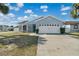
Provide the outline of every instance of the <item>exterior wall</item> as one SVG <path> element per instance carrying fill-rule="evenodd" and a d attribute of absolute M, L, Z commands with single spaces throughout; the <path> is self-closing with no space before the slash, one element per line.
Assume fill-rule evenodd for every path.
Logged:
<path fill-rule="evenodd" d="M 0 31 L 4 31 L 2 32 L 8 31 L 8 26 L 6 25 L 0 25 Z"/>
<path fill-rule="evenodd" d="M 26 30 L 27 29 L 25 32 L 28 32 L 28 28 L 27 26 L 28 26 L 27 22 L 19 24 L 18 23 L 19 31 L 23 32 L 23 26 L 26 25 Z"/>
<path fill-rule="evenodd" d="M 22 31 L 23 33 L 23 25 L 26 25 L 27 27 L 26 33 L 27 32 L 33 32 L 33 24 L 36 24 L 36 29 L 39 29 L 40 24 L 41 25 L 46 26 L 44 25 L 48 26 L 47 25 L 57 26 L 58 24 L 58 27 L 61 27 L 65 24 L 63 22 L 55 18 L 51 17 L 48 17 L 44 18 L 43 20 L 43 18 L 39 20 L 31 22 L 20 23 L 19 26 L 19 31 Z"/>
<path fill-rule="evenodd" d="M 45 18 L 47 19 L 43 19 L 41 20 L 36 22 L 36 29 L 38 29 L 40 25 L 46 26 L 45 25 L 47 26 L 47 24 L 49 25 L 53 25 L 52 24 L 57 26 L 58 24 L 60 28 L 61 27 L 64 25 L 63 22 L 60 21 L 56 19 L 52 18 Z"/>
<path fill-rule="evenodd" d="M 14 28 L 14 32 L 19 32 L 19 28 Z"/>
<path fill-rule="evenodd" d="M 74 25 L 71 25 L 70 28 L 71 32 L 78 32 L 79 30 L 79 23 L 78 25 L 78 29 L 74 29 Z"/>
<path fill-rule="evenodd" d="M 28 32 L 33 32 L 33 24 L 28 24 Z"/>
<path fill-rule="evenodd" d="M 65 28 L 65 33 L 70 33 L 70 28 Z"/>
<path fill-rule="evenodd" d="M 23 32 L 23 26 L 24 25 L 20 24 L 17 26 L 19 27 L 19 31 L 22 32 Z"/>

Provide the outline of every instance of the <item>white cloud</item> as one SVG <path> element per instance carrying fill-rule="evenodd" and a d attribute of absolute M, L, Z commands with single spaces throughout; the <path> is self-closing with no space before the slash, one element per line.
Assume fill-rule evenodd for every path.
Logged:
<path fill-rule="evenodd" d="M 14 17 L 16 16 L 12 13 L 10 13 L 9 12 L 8 17 Z"/>
<path fill-rule="evenodd" d="M 18 22 L 23 21 L 29 20 L 28 19 L 28 17 L 26 16 L 22 16 L 24 17 L 19 17 L 17 18 Z"/>
<path fill-rule="evenodd" d="M 9 7 L 10 11 L 11 10 L 19 11 L 21 6 L 19 4 L 16 8 L 16 6 L 11 6 L 10 3 L 6 3 L 5 5 Z"/>
<path fill-rule="evenodd" d="M 25 9 L 25 13 L 30 14 L 34 13 L 33 12 L 31 9 L 27 9 L 26 11 Z"/>
<path fill-rule="evenodd" d="M 34 19 L 38 17 L 38 15 L 34 14 L 30 14 L 30 16 L 25 16 L 19 17 L 17 18 L 18 22 L 24 21 L 28 20 L 27 21 L 35 20 Z"/>
<path fill-rule="evenodd" d="M 7 14 L 8 15 L 4 15 L 0 13 L 0 25 L 12 25 L 17 23 L 18 21 L 17 22 L 15 14 L 11 13 Z"/>
<path fill-rule="evenodd" d="M 26 19 L 29 17 L 25 16 L 23 17 Z"/>
<path fill-rule="evenodd" d="M 47 9 L 49 7 L 47 5 L 44 5 L 40 6 L 40 9 Z"/>
<path fill-rule="evenodd" d="M 9 9 L 12 10 L 19 11 L 21 9 L 18 7 L 9 6 Z"/>
<path fill-rule="evenodd" d="M 43 9 L 43 12 L 47 12 L 48 10 L 47 9 Z"/>
<path fill-rule="evenodd" d="M 47 5 L 42 5 L 41 7 L 40 5 L 40 10 L 41 8 L 43 12 L 47 12 L 48 10 L 47 11 L 48 7 Z"/>
<path fill-rule="evenodd" d="M 30 17 L 38 17 L 38 15 L 36 14 L 31 14 Z"/>
<path fill-rule="evenodd" d="M 17 7 L 21 8 L 22 7 L 25 5 L 22 3 L 17 3 Z"/>
<path fill-rule="evenodd" d="M 62 12 L 61 15 L 67 15 L 67 13 L 66 12 Z"/>
<path fill-rule="evenodd" d="M 6 6 L 10 6 L 10 3 L 5 3 Z"/>
<path fill-rule="evenodd" d="M 4 16 L 1 12 L 0 15 L 0 16 Z"/>
<path fill-rule="evenodd" d="M 70 6 L 66 6 L 62 5 L 61 7 L 61 11 L 71 10 L 70 9 L 72 8 Z"/>
<path fill-rule="evenodd" d="M 19 11 L 21 9 L 17 7 L 16 6 L 14 10 L 17 11 Z"/>
<path fill-rule="evenodd" d="M 10 11 L 11 10 L 14 10 L 15 7 L 11 6 L 9 6 Z"/>

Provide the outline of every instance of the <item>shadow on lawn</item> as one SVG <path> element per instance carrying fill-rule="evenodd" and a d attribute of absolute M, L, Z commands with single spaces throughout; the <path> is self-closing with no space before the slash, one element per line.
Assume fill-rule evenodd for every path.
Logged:
<path fill-rule="evenodd" d="M 37 45 L 38 37 L 38 36 L 25 35 L 18 35 L 6 36 L 0 35 L 1 37 L 5 37 L 4 38 L 0 38 L 0 43 L 4 45 L 8 45 L 13 43 L 14 44 L 15 44 L 19 47 L 25 47 L 33 45 Z"/>
<path fill-rule="evenodd" d="M 72 39 L 73 38 L 79 39 L 79 35 L 71 35 Z"/>
<path fill-rule="evenodd" d="M 16 35 L 8 36 L 0 35 L 0 37 L 4 37 L 2 38 L 0 38 L 0 44 L 4 45 L 5 47 L 7 45 L 12 47 L 7 49 L 8 48 L 4 48 L 4 49 L 0 47 L 0 56 L 35 56 L 37 53 L 37 47 L 38 43 L 40 44 L 45 44 L 46 40 L 45 39 L 41 37 L 29 35 Z M 39 41 L 40 42 L 38 42 L 38 38 L 40 38 Z M 14 48 L 15 44 L 17 47 Z M 10 45 L 13 44 L 14 44 L 14 46 Z M 12 48 L 13 48 L 13 49 L 12 50 Z M 11 50 L 10 51 L 10 49 L 11 49 Z"/>
<path fill-rule="evenodd" d="M 43 37 L 39 37 L 38 40 L 38 44 L 42 44 L 42 45 L 46 43 L 47 39 L 46 41 Z"/>
<path fill-rule="evenodd" d="M 8 36 L 0 35 L 1 37 L 5 37 L 4 38 L 0 38 L 0 43 L 4 45 L 15 44 L 19 47 L 28 47 L 33 45 L 42 44 L 46 44 L 44 43 L 48 40 L 46 40 L 42 37 L 35 36 L 27 35 L 16 35 Z M 38 41 L 38 39 L 39 39 L 39 40 Z"/>

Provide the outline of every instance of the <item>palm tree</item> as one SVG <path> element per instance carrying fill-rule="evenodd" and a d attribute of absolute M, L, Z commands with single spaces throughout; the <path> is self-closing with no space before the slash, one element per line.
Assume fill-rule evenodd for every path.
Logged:
<path fill-rule="evenodd" d="M 71 12 L 71 16 L 74 18 L 78 18 L 79 16 L 78 11 L 79 13 L 79 3 L 74 3 L 72 7 L 73 7 Z"/>
<path fill-rule="evenodd" d="M 77 10 L 73 10 L 71 11 L 71 15 L 75 20 L 78 16 L 77 15 Z"/>
<path fill-rule="evenodd" d="M 0 12 L 4 14 L 7 14 L 9 11 L 9 7 L 4 4 L 5 3 L 0 3 Z"/>

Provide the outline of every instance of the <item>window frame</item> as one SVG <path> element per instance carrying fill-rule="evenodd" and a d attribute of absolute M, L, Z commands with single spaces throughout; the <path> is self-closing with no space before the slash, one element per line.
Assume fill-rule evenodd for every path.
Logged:
<path fill-rule="evenodd" d="M 75 24 L 74 27 L 74 29 L 78 29 L 78 24 Z"/>

